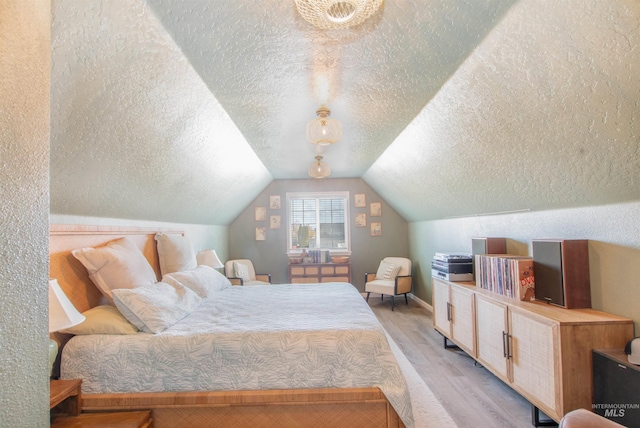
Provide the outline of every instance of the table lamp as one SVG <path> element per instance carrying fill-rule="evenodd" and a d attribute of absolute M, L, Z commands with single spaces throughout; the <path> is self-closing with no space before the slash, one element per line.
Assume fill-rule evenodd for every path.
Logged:
<path fill-rule="evenodd" d="M 205 265 L 211 267 L 215 269 L 223 268 L 224 266 L 218 257 L 215 250 L 200 250 L 196 256 L 198 265 Z"/>
<path fill-rule="evenodd" d="M 64 293 L 60 287 L 56 279 L 49 279 L 49 333 L 55 332 L 76 326 L 85 320 L 85 316 L 78 312 L 78 311 Z M 50 339 L 49 349 L 50 365 L 50 374 L 58 352 L 58 344 L 55 340 Z"/>

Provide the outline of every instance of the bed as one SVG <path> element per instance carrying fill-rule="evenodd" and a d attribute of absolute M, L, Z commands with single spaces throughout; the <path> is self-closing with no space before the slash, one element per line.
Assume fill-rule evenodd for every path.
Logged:
<path fill-rule="evenodd" d="M 154 334 L 141 332 L 129 335 L 55 335 L 62 344 L 60 378 L 83 378 L 82 411 L 152 410 L 155 427 L 219 426 L 412 427 L 413 421 L 407 387 L 379 323 L 355 288 L 345 283 L 311 285 L 275 285 L 221 288 L 178 322 Z M 99 246 L 124 236 L 136 244 L 160 279 L 160 267 L 154 237 L 157 231 L 140 228 L 122 228 L 52 225 L 50 236 L 50 277 L 55 278 L 80 312 L 102 305 L 106 299 L 90 279 L 86 269 L 70 252 L 74 249 Z M 165 230 L 166 234 L 182 232 Z"/>

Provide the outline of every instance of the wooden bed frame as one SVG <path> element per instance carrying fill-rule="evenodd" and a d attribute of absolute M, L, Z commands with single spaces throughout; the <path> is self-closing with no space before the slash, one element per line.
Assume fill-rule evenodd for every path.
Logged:
<path fill-rule="evenodd" d="M 155 428 L 169 428 L 202 426 L 249 427 L 296 427 L 405 428 L 404 424 L 379 388 L 358 388 L 295 389 L 287 390 L 177 392 L 147 393 L 85 394 L 81 396 L 82 412 L 121 411 L 151 409 Z M 50 225 L 50 278 L 55 278 L 77 309 L 82 312 L 106 302 L 100 292 L 90 279 L 85 268 L 71 254 L 72 249 L 101 245 L 127 235 L 141 250 L 159 277 L 159 264 L 154 237 L 156 232 L 184 233 L 176 230 L 147 228 L 64 225 Z M 71 336 L 57 333 L 52 335 L 63 347 Z"/>

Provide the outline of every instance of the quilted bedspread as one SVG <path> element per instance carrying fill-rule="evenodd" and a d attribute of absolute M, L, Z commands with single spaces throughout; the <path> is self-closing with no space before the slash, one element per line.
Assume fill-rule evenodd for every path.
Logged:
<path fill-rule="evenodd" d="M 186 317 L 166 330 L 156 334 L 139 333 L 134 335 L 95 335 L 75 336 L 64 347 L 61 366 L 61 378 L 83 378 L 82 393 L 243 390 L 366 387 L 376 386 L 381 389 L 407 427 L 413 427 L 413 418 L 407 385 L 388 343 L 384 330 L 371 310 L 353 285 L 345 283 L 295 285 L 235 286 L 217 292 Z"/>

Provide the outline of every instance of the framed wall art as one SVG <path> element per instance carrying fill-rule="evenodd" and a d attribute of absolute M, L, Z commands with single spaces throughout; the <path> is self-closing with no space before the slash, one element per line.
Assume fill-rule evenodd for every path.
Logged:
<path fill-rule="evenodd" d="M 382 215 L 382 211 L 381 202 L 374 202 L 370 203 L 370 216 L 375 217 L 383 216 Z"/>
<path fill-rule="evenodd" d="M 279 215 L 271 215 L 270 218 L 270 229 L 280 229 L 281 227 L 281 216 Z"/>
<path fill-rule="evenodd" d="M 281 208 L 281 202 L 280 195 L 271 195 L 269 201 L 269 208 L 273 210 L 277 210 Z"/>
<path fill-rule="evenodd" d="M 371 222 L 370 225 L 370 236 L 375 237 L 383 236 L 382 235 L 382 231 L 381 222 Z"/>
<path fill-rule="evenodd" d="M 267 219 L 267 212 L 266 207 L 262 206 L 257 206 L 259 207 L 255 207 L 254 211 L 255 221 L 266 221 Z"/>
<path fill-rule="evenodd" d="M 362 208 L 366 207 L 366 195 L 364 194 L 355 194 L 354 197 L 354 206 L 357 208 Z"/>
<path fill-rule="evenodd" d="M 266 227 L 264 226 L 259 226 L 255 228 L 255 240 L 258 241 L 265 241 L 266 239 Z"/>
<path fill-rule="evenodd" d="M 367 226 L 367 222 L 366 213 L 356 213 L 355 216 L 355 227 L 365 227 Z"/>

